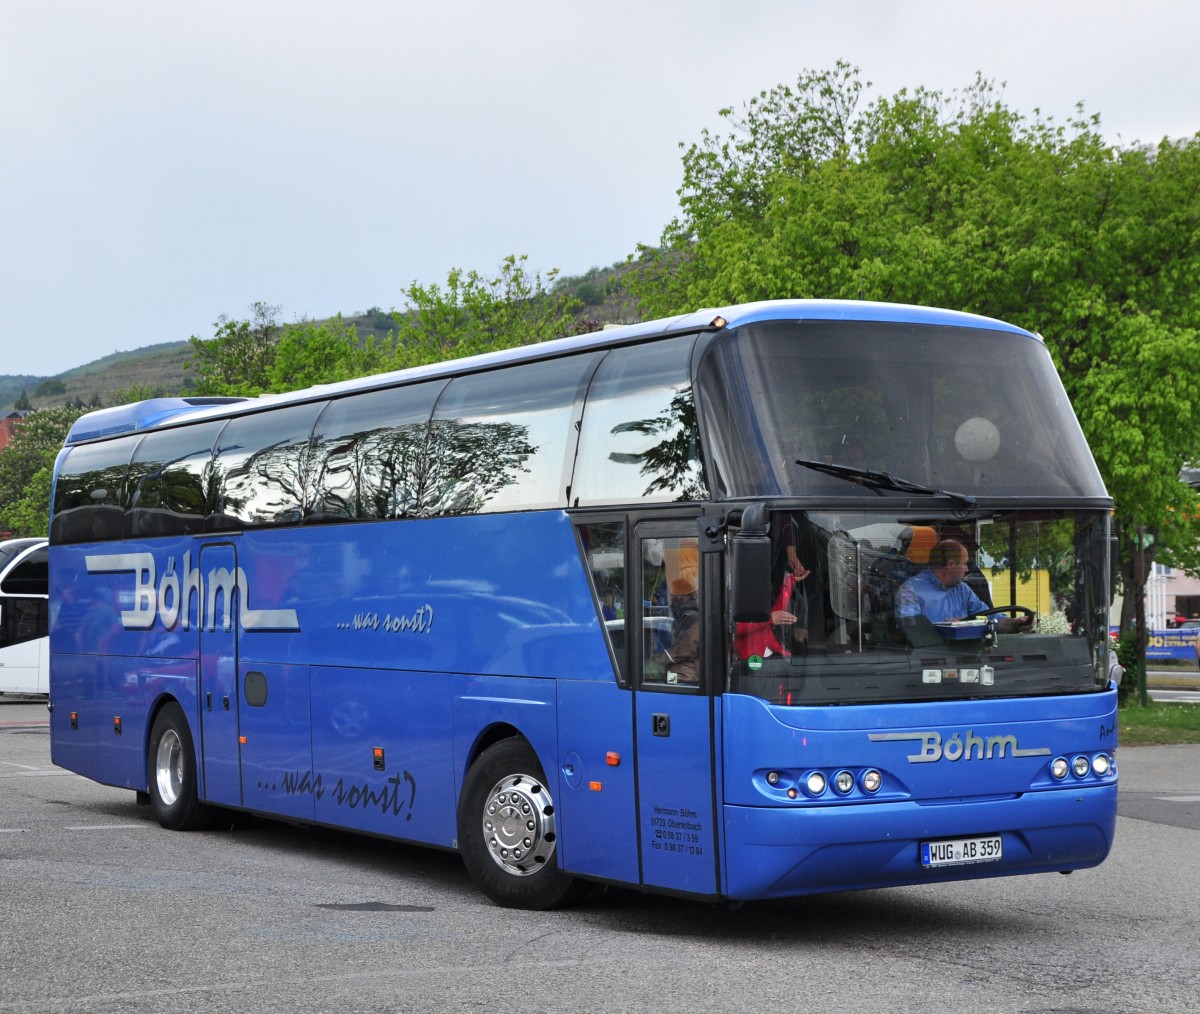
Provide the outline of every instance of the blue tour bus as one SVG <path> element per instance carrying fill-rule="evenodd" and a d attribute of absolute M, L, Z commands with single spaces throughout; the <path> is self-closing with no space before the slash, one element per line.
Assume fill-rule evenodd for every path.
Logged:
<path fill-rule="evenodd" d="M 1116 814 L 1116 696 L 1107 668 L 1111 502 L 1041 338 L 993 319 L 936 309 L 856 302 L 774 301 L 718 309 L 261 399 L 161 399 L 90 413 L 76 423 L 57 462 L 50 536 L 52 759 L 58 766 L 137 793 L 167 829 L 199 828 L 224 808 L 458 850 L 473 880 L 495 903 L 536 909 L 570 902 L 596 881 L 714 900 L 738 900 L 1094 867 L 1111 849 Z M 901 588 L 949 558 L 972 590 L 973 615 L 897 615 Z"/>

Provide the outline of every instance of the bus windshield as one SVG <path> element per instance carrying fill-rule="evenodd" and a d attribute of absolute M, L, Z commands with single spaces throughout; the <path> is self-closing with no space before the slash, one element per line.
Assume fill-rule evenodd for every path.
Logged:
<path fill-rule="evenodd" d="M 772 620 L 759 623 L 733 622 L 731 688 L 780 703 L 800 705 L 919 701 L 1095 692 L 1106 686 L 1107 518 L 1102 510 L 995 510 L 981 511 L 773 511 L 771 516 Z"/>
<path fill-rule="evenodd" d="M 709 451 L 709 467 L 716 497 L 804 496 L 873 498 L 891 491 L 905 494 L 945 490 L 977 497 L 1106 498 L 1104 486 L 1045 346 L 1030 335 L 1014 331 L 875 321 L 805 320 L 746 324 L 715 338 L 700 365 L 697 384 Z M 855 481 L 856 470 L 888 475 L 899 482 Z"/>

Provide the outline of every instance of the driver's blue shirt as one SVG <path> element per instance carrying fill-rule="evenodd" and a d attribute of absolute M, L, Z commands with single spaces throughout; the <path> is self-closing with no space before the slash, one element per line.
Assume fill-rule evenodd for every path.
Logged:
<path fill-rule="evenodd" d="M 919 615 L 924 615 L 932 622 L 936 623 L 963 618 L 974 613 L 986 610 L 987 606 L 964 581 L 945 589 L 931 569 L 925 569 L 904 582 L 896 593 L 896 615 L 901 618 Z"/>

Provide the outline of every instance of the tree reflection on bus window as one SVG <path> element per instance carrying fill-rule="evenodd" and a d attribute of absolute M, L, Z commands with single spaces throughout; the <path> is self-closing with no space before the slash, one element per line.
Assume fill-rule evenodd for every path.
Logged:
<path fill-rule="evenodd" d="M 707 496 L 688 367 L 693 336 L 686 336 L 650 345 L 612 350 L 597 370 L 585 406 L 572 492 L 573 502 L 579 505 L 648 501 L 663 502 L 701 500 Z"/>
<path fill-rule="evenodd" d="M 215 530 L 299 523 L 303 515 L 305 502 L 304 492 L 312 427 L 324 403 L 307 403 L 234 418 L 221 434 L 214 464 L 215 472 L 220 481 L 218 498 L 208 526 Z"/>

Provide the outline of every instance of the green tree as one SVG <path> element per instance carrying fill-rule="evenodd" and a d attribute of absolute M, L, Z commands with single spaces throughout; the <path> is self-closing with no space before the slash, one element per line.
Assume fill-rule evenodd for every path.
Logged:
<path fill-rule="evenodd" d="M 15 538 L 33 537 L 46 537 L 49 529 L 49 510 L 52 480 L 52 468 L 41 468 L 33 474 L 19 498 L 0 507 L 0 530 Z"/>
<path fill-rule="evenodd" d="M 67 388 L 64 382 L 54 378 L 50 378 L 39 383 L 35 390 L 35 395 L 39 397 L 50 397 L 66 393 Z M 27 397 L 23 391 L 21 396 L 27 400 Z"/>
<path fill-rule="evenodd" d="M 386 318 L 396 326 L 384 339 L 360 338 L 354 325 L 346 323 L 340 315 L 328 321 L 280 325 L 276 319 L 281 308 L 260 302 L 253 304 L 251 320 L 219 319 L 213 339 L 189 338 L 194 353 L 186 366 L 192 374 L 191 391 L 199 395 L 254 396 L 270 392 L 279 392 L 540 341 L 591 329 L 594 325 L 579 323 L 574 316 L 583 304 L 568 292 L 554 292 L 548 287 L 558 272 L 531 273 L 525 268 L 526 255 L 506 257 L 497 276 L 489 279 L 475 271 L 451 270 L 445 286 L 412 283 L 405 291 L 406 305 Z M 376 325 L 382 312 L 373 307 L 369 315 Z"/>
<path fill-rule="evenodd" d="M 361 341 L 353 324 L 346 324 L 340 314 L 331 320 L 320 324 L 308 322 L 285 327 L 276 345 L 273 358 L 266 370 L 267 390 L 279 392 L 375 374 L 392 368 L 392 339 L 377 343 L 373 336 Z"/>
<path fill-rule="evenodd" d="M 0 529 L 19 537 L 44 537 L 49 531 L 51 479 L 55 459 L 72 424 L 82 414 L 80 410 L 61 407 L 34 411 L 21 421 L 9 442 L 0 453 Z"/>
<path fill-rule="evenodd" d="M 192 356 L 184 368 L 195 374 L 191 388 L 197 395 L 229 395 L 256 396 L 270 389 L 270 372 L 281 330 L 276 318 L 281 308 L 260 301 L 253 304 L 251 320 L 234 321 L 222 316 L 215 324 L 216 332 L 213 338 L 207 340 L 191 335 Z"/>
<path fill-rule="evenodd" d="M 857 70 L 840 63 L 833 71 L 804 73 L 795 85 L 765 91 L 738 110 L 721 111 L 733 130 L 725 136 L 707 132 L 684 153 L 679 217 L 667 226 L 660 249 L 644 252 L 635 284 L 647 317 L 759 298 L 841 297 L 949 306 L 1003 318 L 1044 334 L 1116 504 L 1127 610 L 1140 603 L 1150 555 L 1131 538 L 1138 530 L 1153 534 L 1160 561 L 1200 570 L 1196 494 L 1177 477 L 1196 454 L 1193 435 L 1200 420 L 1200 397 L 1192 380 L 1200 325 L 1200 137 L 1120 148 L 1104 142 L 1098 118 L 1081 110 L 1065 125 L 1008 110 L 986 80 L 950 94 L 920 89 L 866 102 Z"/>
<path fill-rule="evenodd" d="M 144 384 L 134 384 L 128 387 L 115 390 L 109 395 L 109 404 L 114 405 L 129 404 L 140 401 L 163 396 L 163 390 L 152 388 Z M 103 407 L 98 397 L 94 396 L 88 405 L 89 409 Z"/>
<path fill-rule="evenodd" d="M 557 275 L 557 271 L 530 274 L 526 267 L 527 255 L 510 255 L 502 262 L 499 275 L 489 279 L 475 271 L 450 270 L 444 289 L 436 283 L 424 286 L 414 281 L 405 291 L 406 307 L 394 316 L 396 324 L 396 366 L 411 366 L 528 344 L 581 332 L 574 315 L 582 308 L 582 302 L 570 294 L 552 292 L 549 287 Z"/>

